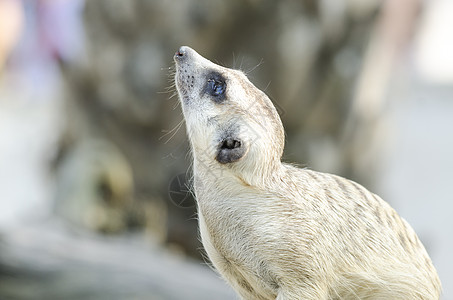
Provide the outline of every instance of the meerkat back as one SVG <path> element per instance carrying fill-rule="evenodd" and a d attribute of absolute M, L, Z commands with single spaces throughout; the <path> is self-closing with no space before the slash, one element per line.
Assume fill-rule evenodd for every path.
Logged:
<path fill-rule="evenodd" d="M 279 116 L 269 98 L 252 84 L 242 72 L 217 65 L 201 56 L 191 48 L 182 46 L 174 56 L 176 68 L 175 81 L 182 107 L 193 155 L 194 187 L 197 203 L 201 239 L 209 258 L 216 269 L 243 299 L 276 299 L 280 300 L 321 299 L 439 299 L 441 288 L 440 280 L 424 247 L 411 227 L 382 199 L 355 182 L 337 176 L 299 168 L 281 162 L 284 145 L 284 130 Z"/>

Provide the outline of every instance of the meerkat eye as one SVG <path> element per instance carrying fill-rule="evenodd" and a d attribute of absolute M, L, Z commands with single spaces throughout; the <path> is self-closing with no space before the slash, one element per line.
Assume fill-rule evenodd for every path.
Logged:
<path fill-rule="evenodd" d="M 225 83 L 214 79 L 209 79 L 208 82 L 208 89 L 209 93 L 213 96 L 220 96 L 224 94 L 225 90 Z"/>
<path fill-rule="evenodd" d="M 219 103 L 225 99 L 226 87 L 226 81 L 224 77 L 219 73 L 215 72 L 211 72 L 213 73 L 208 74 L 207 78 L 208 78 L 205 90 L 206 93 L 213 97 L 213 101 L 217 103 Z"/>

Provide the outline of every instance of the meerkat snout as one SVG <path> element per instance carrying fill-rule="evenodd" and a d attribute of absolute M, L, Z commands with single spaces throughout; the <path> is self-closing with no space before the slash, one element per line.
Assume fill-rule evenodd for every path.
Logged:
<path fill-rule="evenodd" d="M 441 288 L 440 280 L 427 252 L 411 226 L 386 202 L 357 183 L 338 176 L 299 168 L 281 161 L 284 145 L 284 131 L 279 115 L 269 98 L 249 81 L 243 72 L 216 65 L 188 47 L 182 46 L 174 56 L 176 68 L 175 81 L 182 107 L 193 155 L 194 189 L 197 201 L 200 234 L 203 245 L 213 265 L 243 299 L 259 300 L 342 299 L 439 299 Z"/>
<path fill-rule="evenodd" d="M 184 48 L 184 46 L 182 47 L 175 53 L 175 57 L 183 57 L 185 53 Z"/>

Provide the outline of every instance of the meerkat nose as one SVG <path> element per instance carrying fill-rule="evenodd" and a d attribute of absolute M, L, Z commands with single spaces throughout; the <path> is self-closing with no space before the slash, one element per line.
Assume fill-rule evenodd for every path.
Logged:
<path fill-rule="evenodd" d="M 180 60 L 185 59 L 188 55 L 188 54 L 191 49 L 189 47 L 185 46 L 181 46 L 175 54 L 175 59 Z"/>
<path fill-rule="evenodd" d="M 185 48 L 183 45 L 182 48 L 181 46 L 175 54 L 176 57 L 182 57 L 186 55 Z"/>

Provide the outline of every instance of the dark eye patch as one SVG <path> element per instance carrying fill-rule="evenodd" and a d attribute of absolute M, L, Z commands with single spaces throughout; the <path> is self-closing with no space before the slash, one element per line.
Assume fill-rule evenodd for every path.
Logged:
<path fill-rule="evenodd" d="M 226 87 L 226 83 L 225 79 L 221 74 L 214 72 L 209 74 L 208 74 L 207 78 L 206 91 L 208 94 L 212 96 L 214 101 L 218 103 L 224 100 L 225 98 Z"/>

